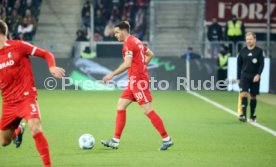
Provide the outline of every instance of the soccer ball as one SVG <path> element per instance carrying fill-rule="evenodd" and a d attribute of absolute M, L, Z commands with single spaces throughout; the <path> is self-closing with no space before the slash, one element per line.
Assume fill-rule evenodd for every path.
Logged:
<path fill-rule="evenodd" d="M 79 145 L 81 149 L 92 149 L 94 147 L 95 143 L 95 138 L 90 134 L 82 134 L 84 135 L 80 136 L 79 141 Z"/>

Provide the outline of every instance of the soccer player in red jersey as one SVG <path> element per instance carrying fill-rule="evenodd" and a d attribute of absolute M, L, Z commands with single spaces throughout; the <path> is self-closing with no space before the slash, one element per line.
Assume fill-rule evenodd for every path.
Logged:
<path fill-rule="evenodd" d="M 147 68 L 147 64 L 149 63 L 153 56 L 152 51 L 147 48 L 140 40 L 130 34 L 130 27 L 129 23 L 124 21 L 115 26 L 114 30 L 116 38 L 120 41 L 124 42 L 122 53 L 123 54 L 124 62 L 115 70 L 111 73 L 105 76 L 103 79 L 104 82 L 110 81 L 115 76 L 127 70 L 128 70 L 128 74 L 129 82 L 127 87 L 122 93 L 117 105 L 117 112 L 115 133 L 113 139 L 103 140 L 101 142 L 104 146 L 114 148 L 112 149 L 117 149 L 119 145 L 121 135 L 125 125 L 126 121 L 126 109 L 132 102 L 137 101 L 142 108 L 145 114 L 149 118 L 153 125 L 160 134 L 163 140 L 161 145 L 160 150 L 166 150 L 173 145 L 173 141 L 168 134 L 165 128 L 162 120 L 157 113 L 153 110 L 151 102 L 152 102 L 152 97 L 149 88 L 149 77 Z"/>
<path fill-rule="evenodd" d="M 0 142 L 2 146 L 6 146 L 10 144 L 12 140 L 18 149 L 22 141 L 22 137 L 24 130 L 24 126 L 18 126 L 23 118 L 26 120 L 35 141 L 36 146 L 45 167 L 51 167 L 51 163 L 48 142 L 41 129 L 40 114 L 39 107 L 36 100 L 37 92 L 35 87 L 31 64 L 30 60 L 30 56 L 39 56 L 47 61 L 50 73 L 57 78 L 62 78 L 65 73 L 64 69 L 56 66 L 54 57 L 51 53 L 23 41 L 11 40 L 7 40 L 8 29 L 6 23 L 0 19 L 0 87 L 2 91 L 2 115 L 0 121 Z"/>

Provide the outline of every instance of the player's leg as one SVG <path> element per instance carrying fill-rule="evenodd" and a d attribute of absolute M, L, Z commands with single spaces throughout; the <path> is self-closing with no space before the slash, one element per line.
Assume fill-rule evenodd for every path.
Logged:
<path fill-rule="evenodd" d="M 39 106 L 38 105 L 35 98 L 29 98 L 31 99 L 27 99 L 22 102 L 19 107 L 20 107 L 21 113 L 20 117 L 24 118 L 27 122 L 29 128 L 35 142 L 36 147 L 38 151 L 45 167 L 51 167 L 51 163 L 50 156 L 49 147 L 47 139 L 44 134 L 41 127 L 40 116 Z"/>
<path fill-rule="evenodd" d="M 242 113 L 239 118 L 240 121 L 245 122 L 247 121 L 247 116 L 246 118 L 247 112 L 248 100 L 249 92 L 248 94 L 249 87 L 249 83 L 250 85 L 249 79 L 246 78 L 246 76 L 242 76 L 240 82 L 240 86 L 241 90 L 240 94 L 241 98 L 242 109 Z"/>
<path fill-rule="evenodd" d="M 241 99 L 243 100 L 241 100 L 242 104 L 241 102 L 242 106 L 242 114 L 240 116 L 239 120 L 243 122 L 246 122 L 247 120 L 247 113 L 248 99 L 249 93 L 247 92 L 240 92 Z"/>
<path fill-rule="evenodd" d="M 17 117 L 16 112 L 17 114 L 16 106 L 14 105 L 7 104 L 3 104 L 2 109 L 2 115 L 0 121 L 0 141 L 3 146 L 6 146 L 10 144 L 12 140 L 14 140 L 14 144 L 16 144 L 16 148 L 17 148 L 21 145 L 24 128 L 23 124 L 19 126 L 20 122 L 21 122 L 21 118 Z M 16 143 L 15 142 L 15 141 L 21 141 Z M 16 140 L 19 139 L 21 140 Z"/>
<path fill-rule="evenodd" d="M 160 116 L 154 111 L 151 104 L 152 98 L 149 88 L 149 84 L 148 80 L 140 80 L 136 83 L 138 84 L 133 85 L 133 91 L 134 97 L 135 99 L 142 108 L 144 113 L 150 120 L 153 126 L 154 126 L 161 136 L 163 140 L 162 145 L 160 148 L 160 150 L 166 150 L 171 146 L 173 145 L 173 142 L 167 133 L 162 120 Z"/>
<path fill-rule="evenodd" d="M 152 124 L 156 129 L 159 133 L 162 138 L 162 144 L 160 148 L 160 150 L 166 150 L 173 145 L 173 141 L 172 140 L 169 136 L 166 130 L 163 122 L 160 116 L 154 111 L 151 103 L 152 99 L 152 97 L 148 87 L 142 82 L 140 86 L 141 87 L 134 88 L 134 96 L 136 100 L 142 108 L 144 113 L 150 120 Z"/>
<path fill-rule="evenodd" d="M 42 131 L 40 120 L 39 118 L 32 118 L 28 120 L 28 125 L 30 129 L 31 135 L 32 133 L 33 138 L 35 141 L 36 147 L 40 155 L 42 160 L 45 167 L 51 167 L 51 163 L 50 156 L 49 147 L 47 139 Z"/>
<path fill-rule="evenodd" d="M 154 111 L 152 107 L 151 102 L 147 102 L 149 103 L 139 105 L 141 106 L 143 110 L 145 115 L 147 115 L 147 116 L 150 120 L 152 124 L 156 129 L 159 133 L 163 140 L 164 139 L 165 139 L 169 137 L 162 120 L 160 116 Z"/>
<path fill-rule="evenodd" d="M 0 142 L 2 146 L 7 146 L 11 143 L 12 139 L 12 136 L 14 132 L 14 129 L 11 129 L 7 130 L 0 130 Z"/>
<path fill-rule="evenodd" d="M 166 130 L 163 122 L 160 116 L 154 111 L 152 107 L 151 102 L 147 102 L 149 103 L 141 104 L 140 105 L 143 109 L 144 113 L 150 120 L 152 124 L 156 129 L 159 133 L 162 138 L 162 144 L 160 148 L 160 150 L 166 150 L 174 144 L 171 138 L 168 134 Z"/>
<path fill-rule="evenodd" d="M 257 118 L 255 114 L 255 112 L 257 104 L 257 95 L 259 94 L 259 90 L 260 82 L 255 82 L 257 83 L 252 83 L 252 86 L 250 88 L 250 97 L 251 95 L 250 104 L 250 121 L 255 122 L 256 122 L 256 118 Z"/>
<path fill-rule="evenodd" d="M 112 139 L 102 140 L 101 142 L 104 146 L 114 148 L 112 149 L 116 149 L 118 148 L 121 136 L 122 133 L 125 126 L 126 120 L 126 110 L 129 105 L 130 104 L 131 104 L 134 98 L 131 90 L 127 88 L 122 92 L 122 93 L 117 104 L 117 110 L 116 121 L 114 137 Z"/>
<path fill-rule="evenodd" d="M 162 120 L 158 114 L 154 111 L 151 104 L 152 98 L 151 94 L 147 85 L 149 84 L 145 82 L 138 82 L 138 86 L 134 86 L 133 92 L 136 100 L 142 108 L 145 115 L 149 118 L 153 125 L 155 127 L 162 137 L 164 139 L 168 138 L 168 136 L 167 131 L 166 131 Z"/>
<path fill-rule="evenodd" d="M 250 105 L 250 121 L 255 122 L 256 122 L 256 118 L 255 111 L 257 104 L 257 100 L 256 96 L 252 96 L 251 94 Z"/>
<path fill-rule="evenodd" d="M 12 140 L 13 140 L 13 141 L 16 146 L 16 148 L 19 148 L 22 142 L 23 135 L 25 126 L 25 124 L 23 123 L 19 125 L 18 128 L 14 129 L 2 130 L 0 130 L 0 144 L 1 142 L 2 146 L 6 146 L 10 144 Z"/>
<path fill-rule="evenodd" d="M 13 137 L 12 135 L 13 142 L 16 146 L 16 148 L 19 148 L 22 143 L 23 139 L 23 135 L 25 130 L 25 123 L 21 123 L 18 127 L 14 132 Z"/>
<path fill-rule="evenodd" d="M 123 130 L 126 122 L 126 110 L 128 106 L 132 103 L 132 100 L 129 99 L 119 98 L 119 100 L 117 104 L 117 111 L 116 122 L 116 126 L 114 135 L 114 139 L 117 139 L 119 141 Z"/>

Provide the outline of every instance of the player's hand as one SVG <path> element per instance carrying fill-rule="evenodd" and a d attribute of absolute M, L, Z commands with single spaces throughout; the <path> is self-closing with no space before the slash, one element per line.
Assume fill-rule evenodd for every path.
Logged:
<path fill-rule="evenodd" d="M 253 82 L 258 82 L 260 79 L 260 75 L 258 74 L 254 76 Z"/>
<path fill-rule="evenodd" d="M 104 76 L 102 80 L 105 82 L 112 80 L 113 76 L 112 74 L 109 74 L 105 76 L 105 78 Z"/>
<path fill-rule="evenodd" d="M 240 80 L 238 78 L 237 83 L 239 86 L 240 84 Z"/>
<path fill-rule="evenodd" d="M 61 78 L 65 76 L 65 70 L 62 68 L 54 66 L 55 67 L 50 67 L 50 69 L 49 70 L 52 75 L 57 78 Z"/>

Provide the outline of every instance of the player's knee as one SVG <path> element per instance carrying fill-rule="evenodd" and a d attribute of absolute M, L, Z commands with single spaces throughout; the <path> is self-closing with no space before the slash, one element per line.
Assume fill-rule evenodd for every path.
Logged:
<path fill-rule="evenodd" d="M 147 107 L 149 108 L 143 108 L 143 110 L 144 114 L 148 115 L 152 110 L 153 112 L 153 108 L 151 107 Z"/>
<path fill-rule="evenodd" d="M 126 107 L 122 106 L 117 106 L 117 110 L 126 110 Z"/>
<path fill-rule="evenodd" d="M 251 94 L 251 99 L 254 99 L 252 100 L 256 99 L 256 96 L 252 96 Z"/>
<path fill-rule="evenodd" d="M 5 147 L 8 146 L 11 142 L 8 142 L 0 144 L 3 146 L 1 147 Z"/>
<path fill-rule="evenodd" d="M 147 115 L 153 110 L 144 110 L 144 114 Z"/>
<path fill-rule="evenodd" d="M 31 119 L 28 121 L 28 125 L 31 133 L 32 133 L 32 135 L 36 134 L 42 131 L 41 128 L 41 124 L 39 119 L 35 118 L 36 119 Z"/>
<path fill-rule="evenodd" d="M 1 145 L 4 147 L 9 145 L 11 142 L 11 140 L 6 139 L 2 139 L 1 141 Z"/>
<path fill-rule="evenodd" d="M 127 106 L 128 105 L 126 105 L 122 102 L 120 100 L 117 104 L 117 110 L 126 110 Z"/>
<path fill-rule="evenodd" d="M 41 132 L 41 128 L 40 125 L 32 125 L 34 126 L 30 126 L 30 130 L 32 134 L 33 135 L 38 133 Z"/>
<path fill-rule="evenodd" d="M 144 114 L 146 114 L 146 115 L 150 113 L 153 109 L 151 103 L 145 103 L 147 104 L 140 105 L 143 109 Z"/>
<path fill-rule="evenodd" d="M 248 97 L 248 92 L 242 92 L 240 93 L 241 97 Z"/>

